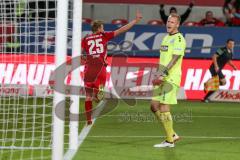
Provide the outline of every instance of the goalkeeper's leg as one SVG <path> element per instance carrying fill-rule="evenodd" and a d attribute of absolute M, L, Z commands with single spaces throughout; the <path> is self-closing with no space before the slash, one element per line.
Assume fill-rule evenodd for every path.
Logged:
<path fill-rule="evenodd" d="M 166 135 L 166 140 L 160 144 L 154 145 L 154 147 L 174 147 L 174 141 L 178 140 L 179 138 L 175 132 L 173 128 L 173 121 L 172 116 L 170 112 L 170 104 L 176 104 L 177 102 L 177 98 L 176 100 L 178 87 L 174 85 L 170 86 L 172 87 L 170 91 L 169 88 L 169 84 L 165 83 L 162 83 L 162 84 L 154 89 L 154 93 L 151 104 L 151 109 L 154 113 L 158 119 L 162 124 L 164 128 Z"/>
<path fill-rule="evenodd" d="M 172 114 L 171 116 L 169 105 L 160 104 L 158 103 L 160 102 L 152 101 L 151 106 L 151 110 L 153 111 L 157 118 L 162 124 L 166 134 L 166 140 L 163 146 L 161 145 L 158 146 L 160 147 L 174 147 L 174 138 L 175 133 L 173 129 L 173 123 Z M 164 145 L 168 144 L 167 145 L 167 146 Z M 156 145 L 155 147 L 157 147 Z"/>

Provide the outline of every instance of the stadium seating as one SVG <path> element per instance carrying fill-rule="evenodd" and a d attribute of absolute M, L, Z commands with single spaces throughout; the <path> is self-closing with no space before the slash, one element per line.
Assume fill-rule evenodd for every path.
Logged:
<path fill-rule="evenodd" d="M 183 25 L 184 26 L 198 26 L 198 23 L 197 22 L 189 21 L 188 22 L 184 22 Z"/>
<path fill-rule="evenodd" d="M 10 24 L 7 24 L 3 25 L 5 24 L 0 24 L 0 36 L 1 34 L 0 39 L 0 51 L 4 50 L 3 49 L 3 44 L 11 41 L 11 36 L 9 36 L 15 32 L 15 30 L 14 26 L 9 23 Z M 8 36 L 5 36 L 6 35 Z"/>
<path fill-rule="evenodd" d="M 155 19 L 151 19 L 153 20 L 149 20 L 147 23 L 147 24 L 152 25 L 164 25 L 164 24 L 161 20 Z"/>
<path fill-rule="evenodd" d="M 110 22 L 113 24 L 120 25 L 124 25 L 128 23 L 128 20 L 124 19 L 114 19 Z"/>
<path fill-rule="evenodd" d="M 240 19 L 235 17 L 234 16 L 231 20 L 231 24 L 234 26 L 240 26 Z"/>
<path fill-rule="evenodd" d="M 82 23 L 89 24 L 93 23 L 92 22 L 92 19 L 88 18 L 82 18 Z"/>

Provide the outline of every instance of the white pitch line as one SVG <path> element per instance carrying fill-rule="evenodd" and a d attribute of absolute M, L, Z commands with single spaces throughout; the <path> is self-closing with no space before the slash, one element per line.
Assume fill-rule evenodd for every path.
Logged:
<path fill-rule="evenodd" d="M 236 119 L 240 119 L 240 117 L 230 116 L 193 116 L 191 117 L 202 118 L 223 118 Z"/>
<path fill-rule="evenodd" d="M 87 137 L 96 138 L 163 138 L 167 136 L 117 136 L 105 135 L 107 136 L 103 135 L 102 136 L 100 135 L 98 136 L 89 136 Z M 222 136 L 218 137 L 202 136 L 181 136 L 182 138 L 187 139 L 240 139 L 240 137 L 220 137 Z"/>
<path fill-rule="evenodd" d="M 83 143 L 89 133 L 95 122 L 96 118 L 94 118 L 92 122 L 92 125 L 85 125 L 82 129 L 78 137 L 78 147 L 77 147 L 78 149 L 76 150 L 69 149 L 64 156 L 64 160 L 69 160 L 73 159 L 73 158 L 77 152 L 82 143 Z M 104 107 L 104 103 L 105 105 L 104 101 L 101 101 L 98 105 L 97 110 L 95 110 L 94 114 L 93 112 L 93 117 L 97 117 L 100 114 Z"/>
<path fill-rule="evenodd" d="M 240 119 L 240 117 L 230 116 L 189 116 L 187 117 L 191 117 L 195 118 L 193 117 L 198 118 L 224 118 L 229 119 L 227 118 L 232 119 Z M 117 117 L 132 116 L 144 116 L 144 113 L 143 115 L 139 114 L 140 115 L 133 115 L 135 114 L 131 115 L 131 113 L 125 115 L 124 114 L 114 115 L 104 115 L 101 117 Z M 154 118 L 154 115 L 153 116 Z"/>

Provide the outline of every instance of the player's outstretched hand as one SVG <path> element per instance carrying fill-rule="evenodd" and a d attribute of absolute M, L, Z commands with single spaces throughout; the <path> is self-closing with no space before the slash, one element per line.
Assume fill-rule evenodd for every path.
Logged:
<path fill-rule="evenodd" d="M 154 79 L 152 81 L 153 86 L 158 86 L 162 83 L 163 79 L 163 77 L 158 75 L 154 75 Z"/>
<path fill-rule="evenodd" d="M 136 12 L 136 17 L 135 20 L 136 18 L 137 23 L 143 18 L 141 13 L 138 9 Z"/>
<path fill-rule="evenodd" d="M 193 0 L 189 3 L 189 7 L 192 8 L 194 5 L 195 4 L 195 0 Z"/>

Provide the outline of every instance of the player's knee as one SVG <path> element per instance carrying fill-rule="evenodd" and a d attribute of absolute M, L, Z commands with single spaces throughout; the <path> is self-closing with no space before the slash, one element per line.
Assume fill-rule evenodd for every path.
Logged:
<path fill-rule="evenodd" d="M 86 92 L 86 96 L 85 100 L 88 101 L 92 101 L 92 93 L 90 93 Z"/>
<path fill-rule="evenodd" d="M 170 112 L 170 106 L 165 104 L 160 104 L 160 108 L 159 106 L 161 112 Z"/>
<path fill-rule="evenodd" d="M 151 102 L 151 104 L 150 108 L 152 112 L 155 112 L 159 110 L 159 105 L 157 103 Z"/>
<path fill-rule="evenodd" d="M 220 81 L 220 85 L 223 86 L 226 84 L 226 79 L 221 79 Z"/>
<path fill-rule="evenodd" d="M 85 101 L 92 101 L 92 97 L 90 96 L 86 96 Z"/>

